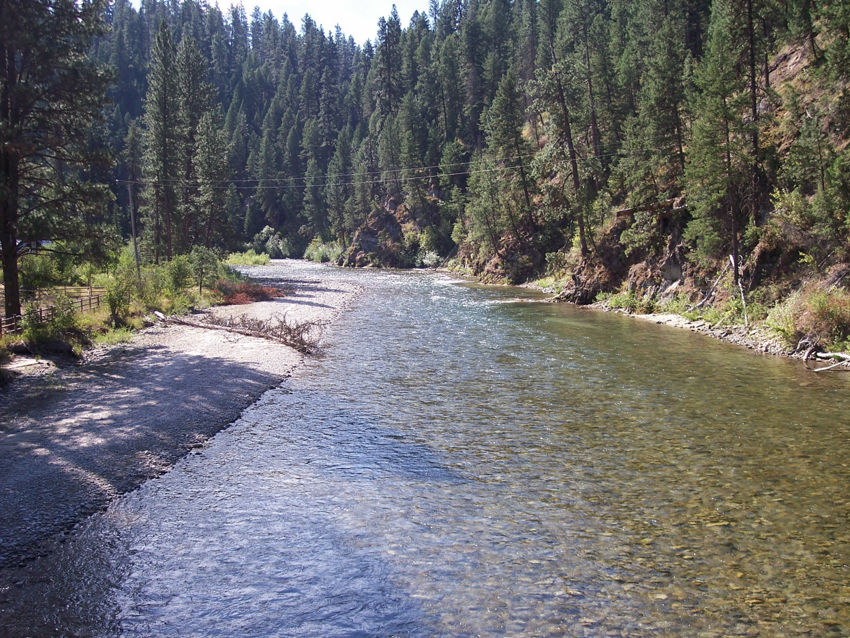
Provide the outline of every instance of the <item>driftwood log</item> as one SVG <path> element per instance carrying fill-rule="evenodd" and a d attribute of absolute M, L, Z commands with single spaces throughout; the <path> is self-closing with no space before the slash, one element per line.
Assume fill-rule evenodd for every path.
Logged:
<path fill-rule="evenodd" d="M 267 320 L 257 319 L 243 316 L 235 317 L 217 317 L 213 315 L 208 315 L 199 320 L 195 320 L 177 316 L 166 316 L 161 313 L 156 312 L 157 317 L 167 322 L 199 328 L 225 331 L 248 336 L 262 338 L 282 343 L 303 353 L 308 354 L 315 351 L 326 323 L 320 321 L 290 322 L 286 315 L 275 315 Z"/>
<path fill-rule="evenodd" d="M 804 354 L 804 361 L 806 368 L 814 372 L 839 371 L 850 371 L 850 355 L 842 353 L 835 353 L 831 352 L 821 353 L 813 353 L 816 344 L 811 344 Z M 821 361 L 833 361 L 838 358 L 839 361 L 830 365 L 822 367 L 813 367 L 808 364 L 808 360 L 813 356 Z"/>

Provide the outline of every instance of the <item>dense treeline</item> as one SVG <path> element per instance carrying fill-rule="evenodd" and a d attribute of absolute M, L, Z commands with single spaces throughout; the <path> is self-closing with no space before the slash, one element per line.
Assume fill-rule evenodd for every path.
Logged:
<path fill-rule="evenodd" d="M 818 0 L 454 0 L 436 1 L 403 26 L 395 9 L 378 23 L 374 42 L 356 43 L 339 28 L 327 32 L 306 15 L 298 25 L 255 8 L 249 18 L 240 6 L 223 11 L 193 0 L 166 3 L 144 0 L 138 11 L 125 0 L 117 0 L 104 11 L 109 31 L 95 40 L 90 57 L 115 71 L 106 113 L 90 132 L 91 147 L 112 150 L 117 161 L 111 176 L 92 168 L 86 177 L 111 183 L 115 199 L 96 220 L 130 236 L 132 208 L 140 214 L 143 254 L 152 261 L 168 260 L 197 246 L 233 251 L 249 244 L 276 257 L 325 252 L 342 263 L 408 265 L 437 262 L 453 253 L 475 272 L 517 281 L 549 269 L 593 261 L 617 207 L 638 210 L 617 239 L 624 253 L 648 254 L 668 243 L 669 226 L 653 209 L 675 198 L 690 261 L 698 266 L 731 260 L 735 285 L 757 285 L 762 260 L 788 224 L 814 240 L 804 245 L 811 260 L 846 260 L 850 202 L 850 155 L 844 143 L 850 124 L 850 15 L 843 3 Z M 795 83 L 784 61 L 792 52 L 803 59 L 806 81 Z"/>

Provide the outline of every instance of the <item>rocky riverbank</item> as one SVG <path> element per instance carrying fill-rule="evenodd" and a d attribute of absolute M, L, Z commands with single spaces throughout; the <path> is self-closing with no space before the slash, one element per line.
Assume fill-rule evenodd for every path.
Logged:
<path fill-rule="evenodd" d="M 301 354 L 282 344 L 255 337 L 162 322 L 139 333 L 130 343 L 89 351 L 77 365 L 58 368 L 47 362 L 16 362 L 23 375 L 0 392 L 0 606 L 4 589 L 16 585 L 15 572 L 21 565 L 45 552 L 87 516 L 106 507 L 114 498 L 169 470 L 178 459 L 203 445 L 206 440 L 231 423 L 266 390 L 281 383 L 303 359 Z M 245 314 L 258 320 L 284 314 L 290 322 L 332 322 L 361 290 L 353 284 L 321 280 L 295 268 L 286 282 L 295 287 L 295 294 L 271 301 L 213 310 L 222 314 Z"/>
<path fill-rule="evenodd" d="M 612 310 L 601 305 L 595 304 L 588 307 L 610 311 L 621 312 L 639 320 L 649 321 L 654 323 L 688 330 L 713 337 L 719 340 L 742 346 L 754 351 L 769 354 L 783 356 L 793 356 L 793 354 L 779 337 L 764 327 L 747 327 L 738 325 L 727 327 L 721 326 L 713 326 L 704 320 L 692 321 L 680 315 L 668 313 L 632 314 L 617 310 Z"/>

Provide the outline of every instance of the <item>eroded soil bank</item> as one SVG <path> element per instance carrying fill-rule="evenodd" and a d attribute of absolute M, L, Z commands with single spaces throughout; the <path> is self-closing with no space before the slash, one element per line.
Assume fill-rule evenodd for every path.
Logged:
<path fill-rule="evenodd" d="M 220 331 L 161 323 L 143 331 L 130 343 L 89 351 L 79 365 L 58 369 L 42 365 L 49 373 L 25 375 L 0 391 L 0 605 L 6 597 L 2 592 L 22 584 L 15 575 L 18 568 L 45 552 L 87 516 L 106 507 L 112 499 L 169 470 L 175 462 L 239 417 L 264 391 L 279 384 L 301 362 L 301 355 L 290 347 L 272 341 Z M 285 281 L 295 286 L 296 294 L 272 301 L 214 310 L 220 313 L 245 313 L 261 319 L 285 313 L 289 320 L 331 322 L 360 291 L 356 285 L 316 278 L 315 271 L 305 273 L 294 266 Z"/>

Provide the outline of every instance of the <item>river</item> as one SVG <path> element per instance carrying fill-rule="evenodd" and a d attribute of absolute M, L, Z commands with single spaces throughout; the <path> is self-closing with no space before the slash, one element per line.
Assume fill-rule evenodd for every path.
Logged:
<path fill-rule="evenodd" d="M 197 636 L 850 636 L 850 383 L 846 374 L 815 376 L 798 362 L 763 356 L 684 331 L 566 305 L 538 303 L 544 296 L 524 290 L 461 283 L 441 274 L 335 270 L 321 275 L 362 283 L 367 291 L 327 333 L 323 352 L 305 362 L 284 385 L 268 392 L 235 423 L 163 476 L 118 500 L 57 550 L 38 605 L 58 635 Z M 255 270 L 259 276 L 307 276 L 320 266 L 303 264 Z"/>

